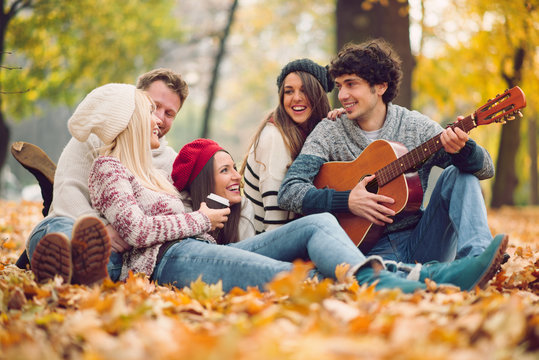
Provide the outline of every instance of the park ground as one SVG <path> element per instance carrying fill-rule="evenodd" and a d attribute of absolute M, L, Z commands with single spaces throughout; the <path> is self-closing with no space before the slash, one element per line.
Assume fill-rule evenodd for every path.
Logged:
<path fill-rule="evenodd" d="M 105 282 L 95 287 L 62 284 L 59 278 L 45 284 L 36 284 L 31 271 L 21 270 L 13 265 L 23 248 L 26 237 L 41 218 L 40 203 L 0 201 L 0 359 L 284 359 L 539 359 L 539 207 L 489 209 L 489 225 L 493 233 L 506 233 L 510 235 L 508 252 L 511 256 L 486 289 L 465 292 L 428 283 L 428 290 L 406 295 L 396 290 L 375 291 L 372 287 L 362 287 L 344 275 L 346 268 L 337 268 L 338 281 L 303 281 L 310 264 L 297 263 L 293 271 L 277 278 L 264 289 L 233 290 L 224 294 L 219 284 L 208 284 L 198 281 L 183 289 L 158 286 L 142 276 L 132 276 L 124 283 Z"/>

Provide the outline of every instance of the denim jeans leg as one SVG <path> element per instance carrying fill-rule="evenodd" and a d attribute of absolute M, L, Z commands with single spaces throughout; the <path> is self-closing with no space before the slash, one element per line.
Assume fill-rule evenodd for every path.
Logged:
<path fill-rule="evenodd" d="M 260 234 L 229 246 L 238 248 L 269 257 L 276 260 L 291 262 L 297 259 L 310 260 L 314 263 L 317 271 L 324 277 L 335 278 L 335 269 L 337 265 L 345 263 L 353 266 L 364 262 L 366 258 L 353 243 L 334 216 L 328 213 L 321 213 L 300 218 L 271 231 Z"/>
<path fill-rule="evenodd" d="M 222 279 L 223 288 L 227 291 L 236 286 L 243 288 L 254 286 L 261 288 L 280 272 L 292 269 L 292 261 L 297 259 L 312 260 L 321 277 L 335 278 L 335 269 L 337 265 L 345 263 L 353 265 L 365 262 L 365 258 L 342 229 L 333 215 L 326 213 L 303 217 L 276 229 L 233 244 L 222 246 L 191 239 L 185 239 L 174 245 L 168 250 L 154 272 L 154 278 L 161 284 L 169 283 L 179 287 L 187 286 L 199 276 L 207 283 L 214 283 Z"/>
<path fill-rule="evenodd" d="M 403 260 L 405 250 L 389 236 L 387 235 L 381 237 L 373 247 L 367 254 L 367 256 L 377 255 L 382 257 L 385 260 L 394 261 L 398 262 Z"/>
<path fill-rule="evenodd" d="M 43 219 L 33 230 L 29 237 L 27 244 L 28 257 L 31 260 L 36 247 L 39 242 L 46 234 L 58 232 L 63 233 L 70 239 L 72 235 L 72 231 L 75 220 L 67 217 L 52 217 Z"/>
<path fill-rule="evenodd" d="M 109 276 L 112 281 L 118 281 L 120 277 L 123 263 L 123 255 L 124 254 L 112 251 L 111 252 L 107 266 L 107 269 Z"/>
<path fill-rule="evenodd" d="M 409 245 L 409 258 L 405 262 L 427 262 L 432 260 L 443 261 L 450 261 L 470 255 L 474 256 L 482 253 L 488 246 L 493 239 L 488 226 L 486 208 L 478 179 L 471 174 L 463 173 L 454 166 L 450 166 L 443 171 L 435 187 L 428 205 L 419 223 L 413 231 Z"/>
<path fill-rule="evenodd" d="M 292 263 L 275 260 L 271 258 L 229 246 L 213 244 L 194 239 L 184 239 L 169 248 L 155 268 L 152 279 L 163 285 L 170 284 L 180 288 L 188 286 L 199 277 L 208 284 L 214 284 L 221 280 L 224 291 L 228 291 L 235 287 L 239 287 L 245 289 L 249 286 L 263 289 L 265 284 L 272 280 L 279 272 L 290 271 L 292 267 Z"/>

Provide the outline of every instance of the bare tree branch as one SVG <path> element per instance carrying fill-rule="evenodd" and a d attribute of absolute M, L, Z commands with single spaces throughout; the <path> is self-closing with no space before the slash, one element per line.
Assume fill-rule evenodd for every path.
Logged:
<path fill-rule="evenodd" d="M 22 94 L 27 92 L 31 90 L 29 89 L 25 89 L 27 90 L 19 91 L 0 91 L 0 94 Z"/>

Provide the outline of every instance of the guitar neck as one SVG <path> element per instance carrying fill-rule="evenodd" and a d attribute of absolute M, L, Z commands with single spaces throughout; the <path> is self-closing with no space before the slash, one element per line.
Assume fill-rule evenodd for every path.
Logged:
<path fill-rule="evenodd" d="M 399 176 L 415 168 L 431 156 L 442 148 L 442 145 L 439 134 L 385 166 L 375 173 L 378 185 L 383 186 Z M 477 126 L 473 115 L 470 115 L 465 118 L 450 126 L 452 128 L 459 128 L 466 132 L 468 132 Z"/>

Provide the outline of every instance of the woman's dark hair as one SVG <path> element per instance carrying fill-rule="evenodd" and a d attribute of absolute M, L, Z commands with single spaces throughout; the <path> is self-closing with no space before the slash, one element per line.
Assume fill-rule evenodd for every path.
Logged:
<path fill-rule="evenodd" d="M 401 61 L 398 55 L 387 42 L 381 39 L 377 39 L 358 44 L 348 43 L 339 52 L 336 58 L 332 60 L 329 66 L 329 72 L 333 79 L 343 75 L 355 74 L 369 83 L 371 87 L 378 84 L 387 83 L 388 88 L 383 95 L 382 99 L 386 104 L 392 101 L 398 94 L 400 83 L 402 78 Z"/>
<path fill-rule="evenodd" d="M 209 160 L 188 188 L 192 201 L 192 205 L 193 209 L 199 209 L 201 202 L 205 202 L 208 195 L 214 191 L 215 184 L 214 177 L 214 155 Z M 229 206 L 231 211 L 225 224 L 224 228 L 210 233 L 216 240 L 218 244 L 225 244 L 237 242 L 239 241 L 239 222 L 241 214 L 241 203 L 240 203 Z M 225 150 L 219 150 L 227 153 Z"/>
<path fill-rule="evenodd" d="M 292 120 L 292 118 L 286 112 L 284 104 L 284 81 L 279 90 L 279 103 L 274 112 L 274 122 L 286 134 L 285 139 L 289 143 L 292 160 L 294 160 L 300 152 L 306 137 L 321 120 L 325 118 L 331 109 L 327 95 L 319 81 L 311 74 L 307 72 L 299 71 L 294 73 L 300 78 L 303 85 L 303 89 L 311 105 L 312 109 L 311 115 L 305 124 L 305 128 L 302 128 Z"/>
<path fill-rule="evenodd" d="M 328 97 L 324 89 L 318 80 L 312 74 L 302 71 L 293 72 L 301 79 L 305 93 L 312 107 L 312 112 L 306 123 L 304 128 L 294 122 L 292 118 L 287 114 L 284 105 L 284 80 L 278 90 L 279 100 L 278 107 L 262 121 L 256 131 L 249 145 L 248 149 L 254 146 L 255 153 L 256 152 L 261 133 L 268 122 L 272 121 L 281 134 L 290 153 L 292 161 L 298 156 L 304 143 L 306 138 L 318 123 L 325 118 L 331 109 Z M 247 160 L 249 153 L 248 151 L 241 166 L 240 174 L 244 175 Z"/>

